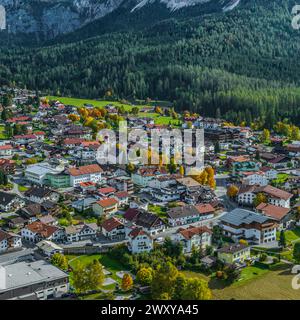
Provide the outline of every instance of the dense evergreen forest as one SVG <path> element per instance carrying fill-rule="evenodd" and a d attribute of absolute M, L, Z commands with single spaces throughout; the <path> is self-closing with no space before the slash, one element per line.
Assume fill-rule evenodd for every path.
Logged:
<path fill-rule="evenodd" d="M 118 28 L 104 32 L 99 26 L 98 22 L 53 43 L 41 46 L 9 46 L 2 44 L 0 55 L 0 83 L 4 84 L 8 82 L 34 89 L 40 89 L 47 93 L 94 98 L 102 98 L 109 89 L 114 97 L 123 99 L 148 98 L 173 101 L 178 111 L 188 109 L 204 115 L 213 116 L 218 115 L 236 122 L 247 121 L 259 121 L 269 128 L 277 121 L 286 118 L 299 125 L 300 118 L 300 32 L 291 28 L 291 11 L 294 1 L 286 0 L 245 0 L 240 8 L 229 13 L 217 13 L 167 19 L 157 22 L 122 31 Z M 126 16 L 121 20 L 126 25 Z M 93 36 L 86 40 L 88 33 Z"/>

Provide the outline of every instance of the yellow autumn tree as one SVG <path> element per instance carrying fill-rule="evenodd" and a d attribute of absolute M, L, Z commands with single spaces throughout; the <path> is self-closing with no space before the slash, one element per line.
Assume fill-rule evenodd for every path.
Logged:
<path fill-rule="evenodd" d="M 127 291 L 131 289 L 133 285 L 133 281 L 132 277 L 128 274 L 124 274 L 122 281 L 122 282 L 121 286 L 122 290 Z"/>
<path fill-rule="evenodd" d="M 267 196 L 263 193 L 258 193 L 255 198 L 253 204 L 254 202 L 255 207 L 256 207 L 262 203 L 267 203 L 268 199 L 267 201 Z"/>
<path fill-rule="evenodd" d="M 232 184 L 232 185 L 229 186 L 227 190 L 227 196 L 231 198 L 235 198 L 237 195 L 239 190 L 238 187 Z"/>
<path fill-rule="evenodd" d="M 181 176 L 184 176 L 185 172 L 185 170 L 183 166 L 180 166 L 179 172 Z"/>
<path fill-rule="evenodd" d="M 212 167 L 208 167 L 204 170 L 207 172 L 207 183 L 213 190 L 216 186 L 215 175 L 215 172 L 213 168 Z"/>
<path fill-rule="evenodd" d="M 68 114 L 68 119 L 72 121 L 73 122 L 79 121 L 80 120 L 80 116 L 75 114 L 70 114 L 69 116 Z"/>

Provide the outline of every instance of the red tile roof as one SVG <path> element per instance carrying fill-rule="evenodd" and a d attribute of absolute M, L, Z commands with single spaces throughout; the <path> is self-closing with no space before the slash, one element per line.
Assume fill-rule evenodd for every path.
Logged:
<path fill-rule="evenodd" d="M 116 189 L 112 187 L 106 187 L 104 188 L 97 189 L 99 190 L 97 191 L 103 194 L 107 194 L 116 192 Z"/>
<path fill-rule="evenodd" d="M 38 138 L 34 135 L 32 134 L 28 134 L 26 135 L 16 135 L 15 134 L 14 139 L 28 139 L 26 140 L 32 139 L 36 139 Z"/>
<path fill-rule="evenodd" d="M 81 141 L 81 146 L 85 147 L 94 146 L 100 146 L 100 143 L 97 141 L 83 141 L 82 143 Z"/>
<path fill-rule="evenodd" d="M 0 145 L 0 150 L 10 150 L 14 148 L 10 145 L 2 145 L 1 147 Z"/>
<path fill-rule="evenodd" d="M 108 208 L 106 207 L 111 207 L 117 204 L 119 202 L 116 199 L 112 198 L 106 198 L 108 199 L 104 199 L 97 202 L 97 205 L 98 203 L 101 207 Z"/>
<path fill-rule="evenodd" d="M 66 145 L 79 145 L 86 140 L 79 138 L 66 138 L 65 140 L 64 138 L 63 144 Z"/>
<path fill-rule="evenodd" d="M 58 228 L 53 226 L 47 225 L 38 221 L 36 221 L 28 225 L 27 226 L 26 228 L 30 230 L 32 232 L 40 235 L 45 238 L 48 238 L 58 230 Z"/>
<path fill-rule="evenodd" d="M 186 229 L 180 229 L 179 233 L 186 239 L 189 240 L 195 235 L 200 235 L 206 232 L 210 234 L 213 232 L 205 226 L 201 227 L 195 227 L 191 226 Z"/>
<path fill-rule="evenodd" d="M 285 200 L 288 200 L 294 196 L 292 194 L 280 189 L 273 187 L 269 185 L 266 186 L 261 188 L 260 188 L 256 191 L 261 192 L 262 192 L 266 193 L 271 196 L 277 198 Z"/>
<path fill-rule="evenodd" d="M 119 220 L 114 217 L 111 218 L 103 222 L 101 226 L 103 228 L 108 232 L 110 232 L 116 228 L 123 225 Z"/>
<path fill-rule="evenodd" d="M 199 212 L 201 214 L 214 213 L 215 209 L 213 208 L 211 204 L 199 204 L 195 206 L 196 208 Z"/>
<path fill-rule="evenodd" d="M 288 208 L 279 207 L 271 204 L 261 203 L 260 205 L 256 207 L 257 210 L 263 213 L 268 216 L 277 220 L 280 220 L 286 216 L 290 211 L 290 209 Z"/>
<path fill-rule="evenodd" d="M 117 192 L 116 191 L 115 196 L 120 199 L 123 198 L 127 198 L 131 195 L 127 194 L 129 193 L 125 191 L 119 191 L 121 192 Z"/>
<path fill-rule="evenodd" d="M 142 235 L 146 235 L 150 238 L 149 234 L 144 231 L 144 230 L 140 228 L 136 228 L 130 232 L 129 235 L 132 239 L 135 239 L 137 236 Z"/>
<path fill-rule="evenodd" d="M 91 164 L 93 165 L 88 165 L 79 167 L 77 168 L 73 168 L 69 169 L 69 172 L 71 176 L 77 176 L 84 175 L 88 174 L 99 173 L 103 172 L 102 168 L 97 164 Z"/>

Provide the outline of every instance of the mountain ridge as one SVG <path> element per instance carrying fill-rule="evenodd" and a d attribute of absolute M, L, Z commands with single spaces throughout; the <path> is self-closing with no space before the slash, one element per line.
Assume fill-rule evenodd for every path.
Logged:
<path fill-rule="evenodd" d="M 225 8 L 231 8 L 230 4 L 239 4 L 240 0 L 26 0 L 0 0 L 0 4 L 6 8 L 8 29 L 9 33 L 14 34 L 25 34 L 34 35 L 37 40 L 46 40 L 53 39 L 59 36 L 71 33 L 85 26 L 98 20 L 101 26 L 101 20 L 112 13 L 114 18 L 119 11 L 126 16 L 132 15 L 138 17 L 141 13 L 137 11 L 147 10 L 152 6 L 153 20 L 158 22 L 160 15 L 164 18 L 171 18 L 174 12 L 190 8 L 201 11 L 205 12 L 207 7 L 214 8 L 215 11 L 221 11 Z M 192 13 L 188 9 L 185 13 L 187 17 Z M 119 21 L 112 21 L 116 26 Z M 134 25 L 134 18 L 132 20 Z"/>

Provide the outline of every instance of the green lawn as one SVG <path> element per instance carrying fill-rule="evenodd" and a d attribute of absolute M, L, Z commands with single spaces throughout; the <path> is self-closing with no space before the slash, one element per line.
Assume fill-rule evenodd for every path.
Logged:
<path fill-rule="evenodd" d="M 18 185 L 18 189 L 20 192 L 24 192 L 28 191 L 28 188 L 24 186 L 20 185 Z"/>
<path fill-rule="evenodd" d="M 177 127 L 179 123 L 181 127 L 181 120 L 177 119 L 173 119 L 172 117 L 166 116 L 161 116 L 161 115 L 157 113 L 153 113 L 141 112 L 137 115 L 140 117 L 144 117 L 153 118 L 155 122 L 155 124 L 162 125 L 167 125 L 172 124 L 170 125 Z"/>
<path fill-rule="evenodd" d="M 209 277 L 208 277 L 205 275 L 201 273 L 190 271 L 182 271 L 181 273 L 185 275 L 188 278 L 199 278 L 206 281 L 209 281 Z"/>
<path fill-rule="evenodd" d="M 52 96 L 48 96 L 46 97 L 50 100 L 57 100 L 67 105 L 72 105 L 77 107 L 81 107 L 85 104 L 90 104 L 94 106 L 100 107 L 104 107 L 109 104 L 111 104 L 117 107 L 119 106 L 123 106 L 126 112 L 127 111 L 131 111 L 133 107 L 133 106 L 129 104 L 125 104 L 118 101 L 98 100 L 84 99 L 76 98 L 62 97 Z M 171 117 L 166 116 L 162 116 L 156 113 L 141 112 L 137 115 L 140 117 L 149 117 L 154 119 L 155 120 L 155 124 L 162 125 L 168 125 L 170 124 L 176 127 L 179 125 L 181 126 L 181 121 L 179 120 L 175 120 Z M 140 109 L 148 105 L 134 105 Z M 152 104 L 154 103 L 153 101 Z"/>
<path fill-rule="evenodd" d="M 5 127 L 4 126 L 0 126 L 0 140 L 2 140 L 7 139 L 7 138 L 5 134 Z"/>
<path fill-rule="evenodd" d="M 287 244 L 288 245 L 292 244 L 294 242 L 299 240 L 300 242 L 300 227 L 297 227 L 291 230 L 284 231 Z M 277 238 L 279 241 L 280 232 L 277 232 Z"/>
<path fill-rule="evenodd" d="M 85 103 L 86 104 L 90 104 L 96 107 L 104 107 L 109 104 L 113 105 L 117 107 L 119 106 L 123 106 L 124 107 L 126 111 L 130 111 L 134 107 L 131 105 L 122 103 L 117 101 L 99 100 L 84 99 L 76 98 L 63 97 L 51 96 L 46 97 L 50 100 L 57 100 L 64 104 L 68 105 L 72 105 L 78 107 L 83 107 Z M 143 106 L 136 106 L 140 108 Z"/>
<path fill-rule="evenodd" d="M 273 271 L 268 271 L 258 274 L 258 276 L 252 278 L 241 282 L 224 288 L 215 288 L 212 290 L 214 299 L 219 300 L 231 300 L 229 299 L 243 300 L 299 300 L 300 298 L 299 290 L 294 290 L 291 285 L 291 282 L 294 275 L 291 274 L 290 266 L 284 265 L 279 270 Z M 245 278 L 249 273 L 248 269 L 245 274 Z"/>
<path fill-rule="evenodd" d="M 104 267 L 104 268 L 112 273 L 112 274 L 108 276 L 120 283 L 121 283 L 121 279 L 120 278 L 116 276 L 116 273 L 120 271 L 125 271 L 126 269 L 120 262 L 108 256 L 108 254 L 96 254 L 92 255 L 84 255 L 76 256 L 72 255 L 67 257 L 69 264 L 72 268 L 76 268 L 76 264 L 79 262 L 85 265 L 95 260 L 99 260 L 100 262 Z M 110 286 L 106 286 L 105 289 L 111 289 Z"/>
<path fill-rule="evenodd" d="M 229 286 L 224 285 L 222 281 L 212 277 L 211 279 L 202 273 L 187 271 L 183 271 L 182 273 L 191 278 L 199 278 L 209 282 L 209 287 L 211 288 L 214 300 L 229 300 L 233 299 L 238 300 L 254 300 L 258 299 L 273 300 L 287 299 L 296 300 L 300 299 L 299 291 L 292 289 L 291 283 L 293 276 L 290 271 L 291 266 L 284 264 L 282 264 L 277 266 L 275 271 L 254 266 L 250 266 L 243 269 L 242 268 L 240 280 Z"/>
<path fill-rule="evenodd" d="M 238 281 L 233 284 L 233 286 L 238 286 L 243 284 L 249 281 L 259 277 L 265 274 L 270 271 L 267 269 L 266 269 L 254 266 L 249 266 L 247 267 L 242 269 L 241 274 L 239 281 Z"/>
<path fill-rule="evenodd" d="M 150 204 L 148 206 L 148 210 L 151 212 L 155 213 L 157 215 L 162 218 L 166 218 L 167 208 L 165 207 L 160 206 L 156 205 Z"/>
<path fill-rule="evenodd" d="M 280 173 L 277 175 L 277 179 L 272 180 L 272 183 L 276 185 L 284 184 L 290 176 L 289 174 L 284 173 Z"/>

